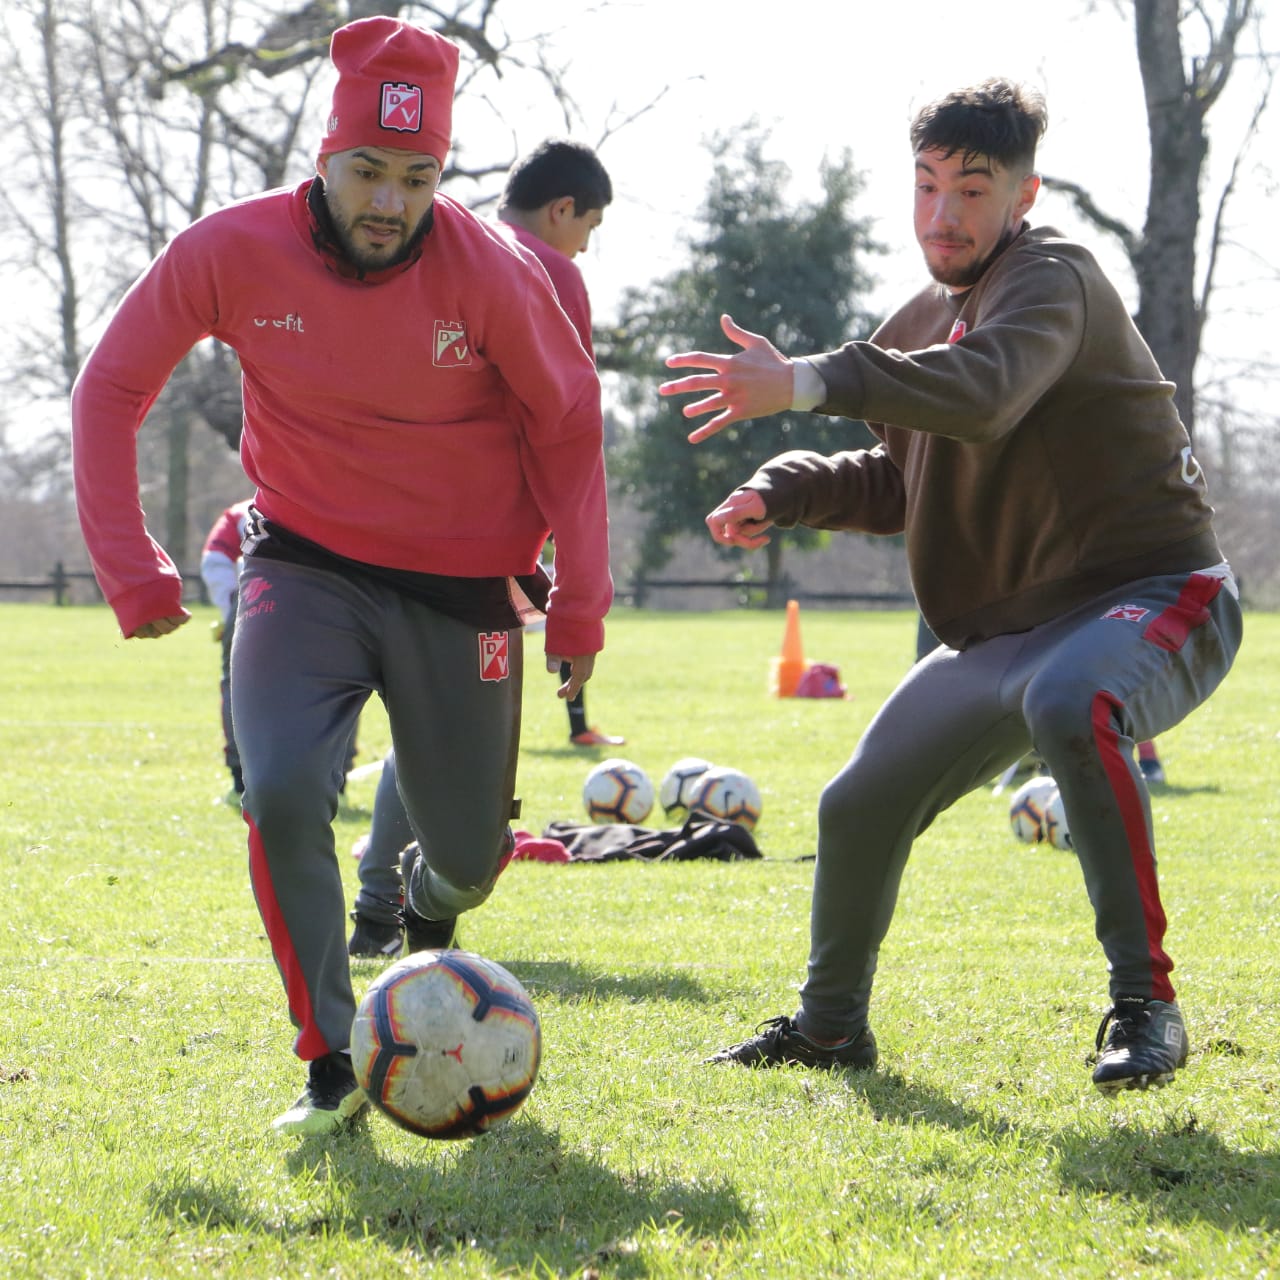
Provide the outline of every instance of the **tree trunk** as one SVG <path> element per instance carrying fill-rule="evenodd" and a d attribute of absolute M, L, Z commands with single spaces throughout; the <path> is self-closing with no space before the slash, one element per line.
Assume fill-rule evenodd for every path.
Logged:
<path fill-rule="evenodd" d="M 1205 100 L 1198 94 L 1194 76 L 1189 83 L 1184 68 L 1178 0 L 1137 0 L 1135 7 L 1137 50 L 1146 103 L 1151 154 L 1150 181 L 1142 244 L 1134 258 L 1140 300 L 1136 322 L 1167 379 L 1176 383 L 1175 403 L 1189 433 L 1194 434 L 1194 374 L 1199 345 L 1199 320 L 1195 295 L 1196 241 L 1200 215 L 1200 175 L 1209 145 L 1205 131 Z"/>

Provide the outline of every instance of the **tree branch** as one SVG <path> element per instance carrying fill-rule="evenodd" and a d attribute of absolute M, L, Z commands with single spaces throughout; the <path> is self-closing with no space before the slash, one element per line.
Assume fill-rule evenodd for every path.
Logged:
<path fill-rule="evenodd" d="M 1123 221 L 1102 211 L 1094 200 L 1090 192 L 1071 180 L 1043 175 L 1042 180 L 1046 189 L 1063 192 L 1070 197 L 1078 212 L 1094 225 L 1116 237 L 1132 262 L 1141 250 L 1142 237 Z"/>
<path fill-rule="evenodd" d="M 1217 203 L 1209 246 L 1208 261 L 1197 307 L 1197 327 L 1202 331 L 1207 318 L 1214 277 L 1222 244 L 1226 206 L 1235 189 L 1238 175 L 1251 142 L 1257 135 L 1261 118 L 1265 112 L 1274 83 L 1275 70 L 1268 64 L 1265 84 L 1260 98 L 1255 107 L 1241 143 L 1233 159 L 1229 176 Z"/>
<path fill-rule="evenodd" d="M 1252 0 L 1229 0 L 1217 31 L 1201 0 L 1196 0 L 1195 9 L 1203 19 L 1210 37 L 1209 51 L 1203 60 L 1194 65 L 1190 87 L 1204 114 L 1215 103 L 1228 82 L 1235 60 L 1235 48 L 1239 35 L 1252 15 Z"/>

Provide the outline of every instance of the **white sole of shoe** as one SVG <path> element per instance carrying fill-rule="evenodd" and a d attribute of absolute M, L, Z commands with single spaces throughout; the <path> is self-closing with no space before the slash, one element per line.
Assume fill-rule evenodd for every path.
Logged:
<path fill-rule="evenodd" d="M 1162 1088 L 1174 1080 L 1176 1072 L 1169 1072 L 1136 1076 L 1100 1082 L 1095 1081 L 1095 1087 L 1106 1096 L 1133 1090 L 1145 1091 L 1151 1088 Z"/>
<path fill-rule="evenodd" d="M 359 1087 L 344 1097 L 337 1108 L 330 1111 L 303 1105 L 296 1105 L 272 1122 L 272 1132 L 280 1136 L 321 1136 L 337 1132 L 348 1125 L 367 1104 L 367 1097 Z"/>

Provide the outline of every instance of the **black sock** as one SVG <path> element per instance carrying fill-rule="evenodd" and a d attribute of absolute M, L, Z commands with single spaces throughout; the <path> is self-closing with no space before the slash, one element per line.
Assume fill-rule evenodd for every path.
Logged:
<path fill-rule="evenodd" d="M 568 712 L 571 737 L 586 732 L 588 728 L 585 710 L 584 692 L 580 690 L 578 694 L 566 703 Z M 568 680 L 571 674 L 571 666 L 567 663 L 562 663 L 560 669 L 560 676 L 562 683 Z"/>

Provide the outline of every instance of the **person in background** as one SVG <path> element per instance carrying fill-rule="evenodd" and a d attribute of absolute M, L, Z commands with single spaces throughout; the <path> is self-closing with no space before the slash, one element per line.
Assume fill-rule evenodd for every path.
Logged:
<path fill-rule="evenodd" d="M 509 174 L 498 213 L 499 221 L 546 269 L 563 310 L 571 320 L 585 351 L 594 359 L 590 303 L 583 276 L 572 259 L 587 248 L 592 232 L 600 226 L 613 194 L 610 176 L 594 151 L 584 144 L 566 140 L 547 140 L 519 162 Z M 394 750 L 386 756 L 375 799 L 369 835 L 357 843 L 360 887 L 351 914 L 353 925 L 347 950 L 352 957 L 389 959 L 399 955 L 403 940 L 399 920 L 400 854 L 412 836 L 397 788 Z M 581 747 L 622 745 L 624 737 L 605 734 L 587 723 L 584 689 L 567 701 L 570 744 Z M 568 669 L 560 668 L 561 681 L 568 680 Z"/>
<path fill-rule="evenodd" d="M 1097 1032 L 1093 1085 L 1106 1094 L 1167 1083 L 1186 1062 L 1189 1042 L 1170 976 L 1149 798 L 1134 746 L 1175 725 L 1211 695 L 1233 664 L 1243 629 L 1236 582 L 1217 544 L 1205 481 L 1165 380 L 1117 292 L 1086 248 L 1026 219 L 1040 187 L 1034 156 L 1048 119 L 1040 95 L 1008 81 L 992 80 L 945 95 L 921 109 L 911 125 L 915 233 L 933 281 L 864 340 L 796 361 L 723 316 L 732 354 L 684 353 L 668 358 L 672 367 L 706 370 L 662 385 L 662 394 L 706 393 L 683 412 L 714 415 L 689 435 L 694 443 L 737 421 L 806 409 L 868 421 L 881 444 L 827 456 L 795 449 L 771 459 L 706 517 L 711 537 L 726 546 L 759 547 L 774 524 L 904 535 L 914 594 L 939 646 L 912 667 L 820 798 L 809 964 L 796 1014 L 772 1018 L 710 1061 L 754 1067 L 794 1064 L 871 1068 L 879 1056 L 869 1019 L 873 980 L 912 844 L 939 813 L 1036 746 L 1060 789 L 1108 969 L 1110 1005 Z"/>
<path fill-rule="evenodd" d="M 232 726 L 230 688 L 230 664 L 242 544 L 252 499 L 245 499 L 224 509 L 208 532 L 202 550 L 200 569 L 201 577 L 211 602 L 218 611 L 219 617 L 214 623 L 213 634 L 221 649 L 220 682 L 220 711 L 224 742 L 224 759 L 231 776 L 232 787 L 224 798 L 228 804 L 241 807 L 244 788 L 244 781 Z"/>
<path fill-rule="evenodd" d="M 586 250 L 593 232 L 600 226 L 613 196 L 611 177 L 592 148 L 576 141 L 555 139 L 544 141 L 510 171 L 497 216 L 523 246 L 535 255 L 548 272 L 562 308 L 573 323 L 585 350 L 594 359 L 591 307 L 583 275 L 573 259 Z M 582 747 L 624 745 L 625 737 L 604 733 L 588 724 L 584 691 L 567 702 L 570 743 Z M 568 678 L 562 669 L 561 680 Z"/>
<path fill-rule="evenodd" d="M 375 794 L 369 832 L 356 840 L 352 851 L 358 859 L 359 888 L 350 916 L 353 926 L 348 942 L 348 955 L 354 958 L 390 960 L 400 956 L 404 944 L 401 856 L 416 837 L 399 792 L 394 748 L 386 753 Z"/>
<path fill-rule="evenodd" d="M 366 700 L 376 692 L 385 703 L 403 796 L 419 850 L 405 870 L 403 924 L 414 951 L 450 945 L 459 917 L 491 894 L 509 838 L 519 740 L 523 621 L 544 613 L 547 670 L 570 669 L 559 696 L 573 698 L 593 672 L 612 595 L 599 379 L 541 264 L 512 240 L 437 189 L 449 150 L 459 49 L 435 31 L 381 15 L 344 24 L 330 40 L 336 83 L 312 178 L 214 210 L 177 234 L 129 290 L 79 373 L 72 394 L 73 456 L 80 523 L 98 580 L 126 638 L 162 638 L 187 623 L 178 571 L 147 530 L 138 490 L 135 435 L 180 358 L 210 334 L 238 353 L 244 404 L 241 462 L 256 491 L 245 536 L 231 662 L 232 715 L 243 774 L 251 880 L 308 1077 L 302 1095 L 272 1123 L 277 1134 L 324 1135 L 345 1127 L 366 1105 L 348 1053 L 355 1002 L 345 941 L 345 896 L 332 833 L 347 745 Z M 560 554 L 551 592 L 538 554 L 553 531 Z"/>

